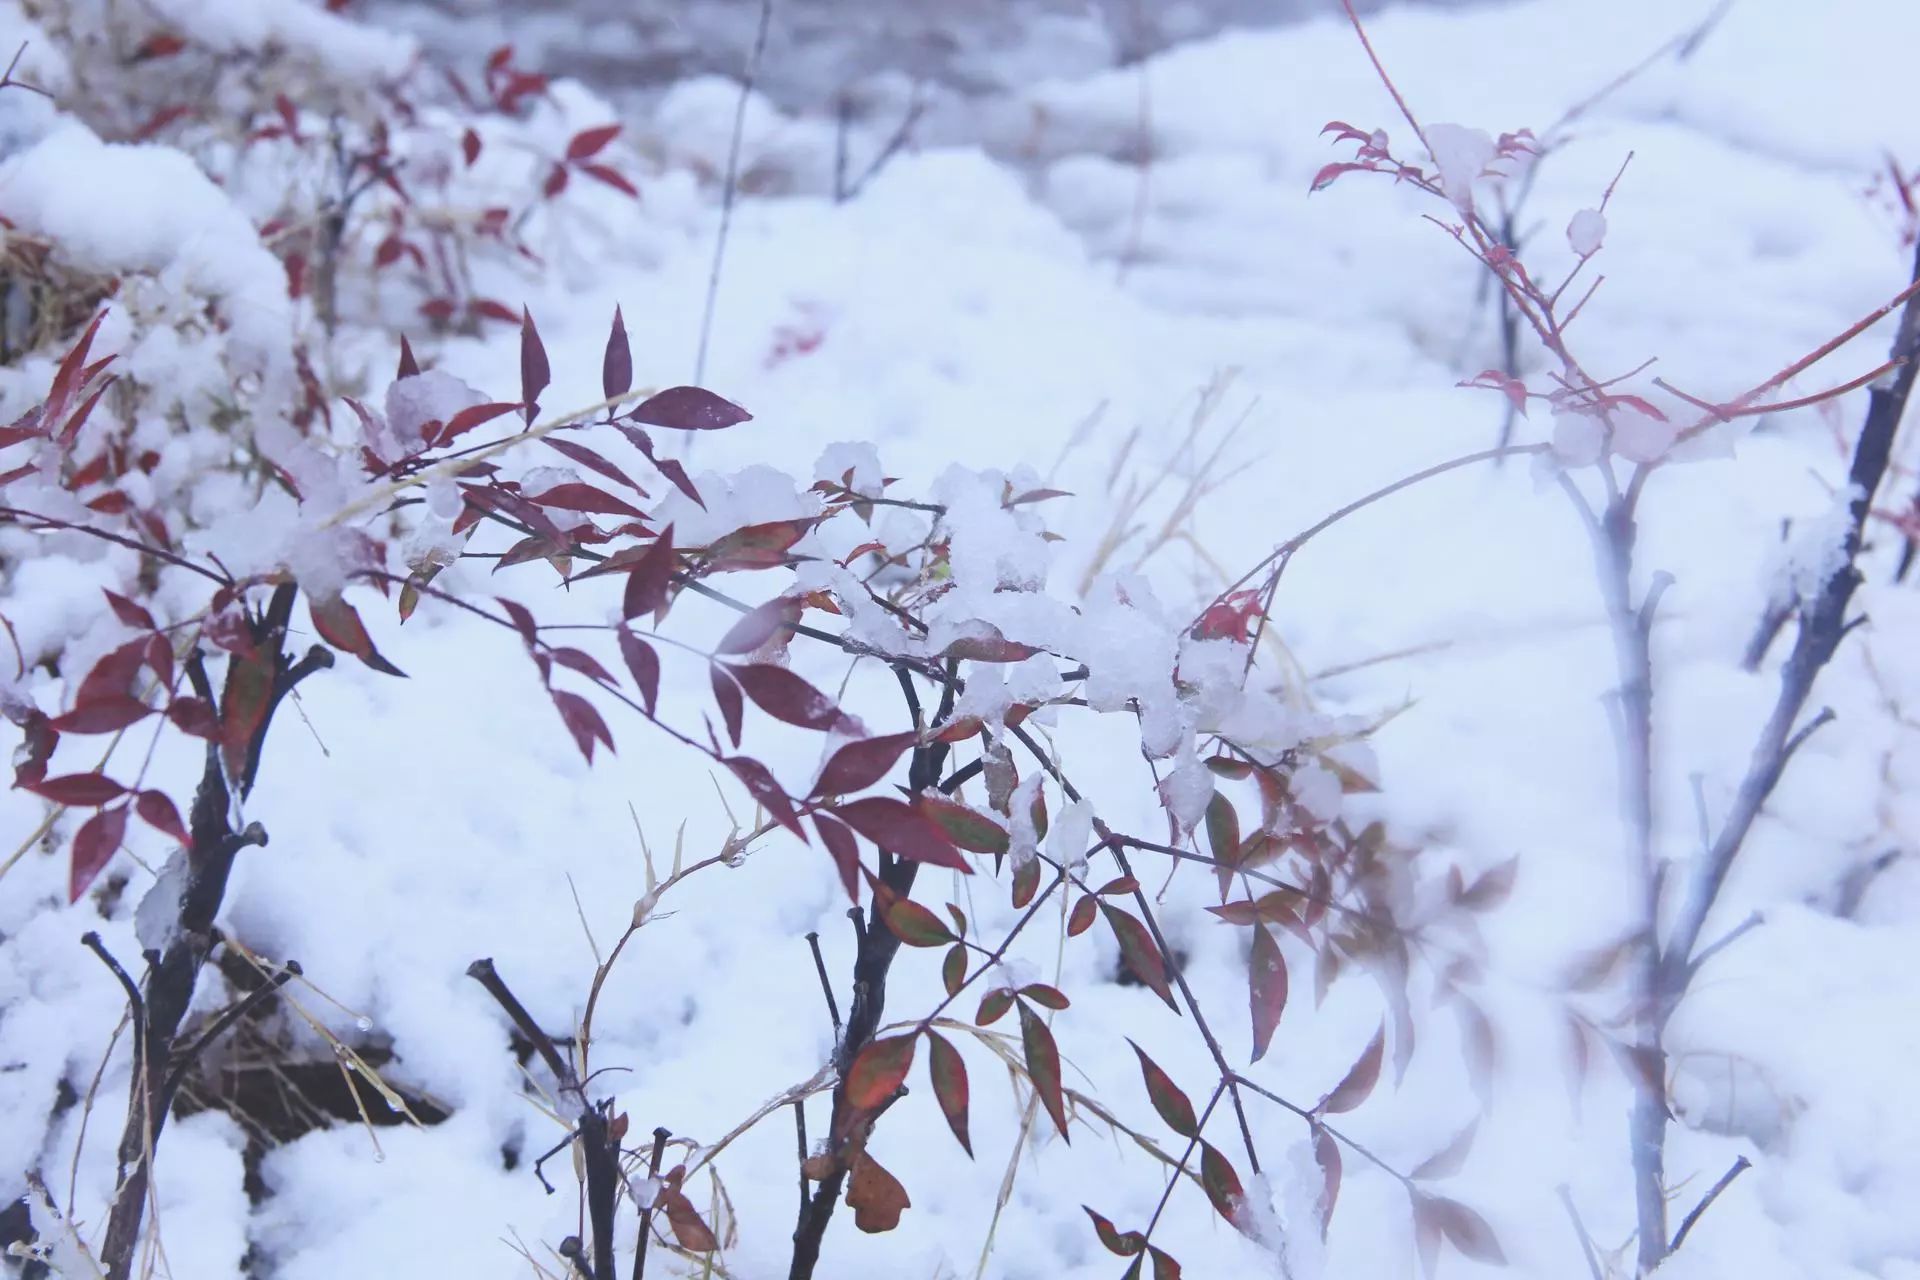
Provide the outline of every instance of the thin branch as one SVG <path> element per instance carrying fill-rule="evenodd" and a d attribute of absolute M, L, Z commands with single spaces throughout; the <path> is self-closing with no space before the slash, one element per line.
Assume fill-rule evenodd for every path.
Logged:
<path fill-rule="evenodd" d="M 817 931 L 809 931 L 805 936 L 810 947 L 823 994 L 829 1011 L 836 1045 L 841 1037 L 841 1022 L 837 1004 L 821 950 Z"/>
<path fill-rule="evenodd" d="M 1568 1186 L 1563 1183 L 1557 1189 L 1557 1193 L 1566 1211 L 1584 1255 L 1592 1280 L 1605 1280 L 1597 1249 L 1579 1213 Z"/>
<path fill-rule="evenodd" d="M 705 296 L 693 381 L 698 386 L 704 378 L 718 292 L 737 194 L 740 157 L 747 110 L 769 34 L 773 0 L 761 0 L 756 38 L 744 72 L 731 133 L 719 229 Z"/>
<path fill-rule="evenodd" d="M 1747 1168 L 1751 1167 L 1751 1161 L 1744 1155 L 1740 1155 L 1729 1169 L 1709 1190 L 1693 1210 L 1685 1216 L 1668 1249 L 1669 1253 L 1677 1252 L 1690 1232 L 1707 1210 L 1717 1199 Z"/>

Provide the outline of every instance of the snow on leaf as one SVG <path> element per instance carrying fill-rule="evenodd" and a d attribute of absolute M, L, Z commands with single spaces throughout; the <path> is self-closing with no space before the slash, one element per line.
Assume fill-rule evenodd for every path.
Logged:
<path fill-rule="evenodd" d="M 1590 208 L 1581 210 L 1575 214 L 1568 225 L 1566 233 L 1570 246 L 1575 254 L 1583 258 L 1593 255 L 1602 247 L 1607 230 L 1606 218 L 1600 210 Z"/>
<path fill-rule="evenodd" d="M 750 757 L 736 756 L 727 758 L 724 762 L 754 798 L 774 819 L 804 842 L 805 836 L 789 798 L 764 765 Z"/>
<path fill-rule="evenodd" d="M 1221 1217 L 1243 1232 L 1247 1232 L 1244 1191 L 1238 1175 L 1226 1157 L 1210 1144 L 1202 1141 L 1201 1182 L 1210 1202 Z"/>
<path fill-rule="evenodd" d="M 707 390 L 690 386 L 677 386 L 659 392 L 645 400 L 626 415 L 632 422 L 678 430 L 719 430 L 751 420 L 752 415 L 739 406 Z"/>
<path fill-rule="evenodd" d="M 309 612 L 316 631 L 329 645 L 358 658 L 371 669 L 388 675 L 405 676 L 403 672 L 382 656 L 376 649 L 364 623 L 357 611 L 340 596 L 324 601 L 308 596 Z"/>
<path fill-rule="evenodd" d="M 1147 1246 L 1145 1237 L 1138 1231 L 1119 1232 L 1111 1220 L 1083 1204 L 1083 1209 L 1093 1222 L 1097 1235 L 1103 1245 L 1110 1252 L 1123 1257 L 1137 1256 Z"/>

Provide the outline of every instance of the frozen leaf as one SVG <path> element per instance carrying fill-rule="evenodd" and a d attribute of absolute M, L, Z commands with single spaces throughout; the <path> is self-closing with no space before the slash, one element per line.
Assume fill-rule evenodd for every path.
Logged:
<path fill-rule="evenodd" d="M 887 797 L 868 797 L 832 807 L 829 811 L 885 851 L 917 861 L 948 867 L 970 874 L 971 869 L 938 826 L 902 801 Z"/>
<path fill-rule="evenodd" d="M 1427 1217 L 1454 1247 L 1471 1260 L 1503 1267 L 1508 1262 L 1490 1225 L 1480 1214 L 1461 1202 L 1442 1197 L 1414 1193 L 1416 1218 Z"/>
<path fill-rule="evenodd" d="M 765 568 L 785 563 L 788 552 L 812 524 L 811 519 L 768 522 L 744 527 L 718 539 L 705 549 L 711 568 L 718 570 L 733 570 Z"/>
<path fill-rule="evenodd" d="M 848 1180 L 847 1203 L 854 1210 L 856 1228 L 869 1233 L 881 1233 L 897 1228 L 902 1212 L 912 1204 L 904 1186 L 864 1149 L 857 1158 Z"/>
<path fill-rule="evenodd" d="M 971 1158 L 972 1154 L 968 1124 L 969 1102 L 969 1084 L 963 1061 L 957 1050 L 942 1036 L 930 1030 L 928 1034 L 929 1048 L 929 1071 L 936 1099 L 956 1139 Z"/>
<path fill-rule="evenodd" d="M 1367 1100 L 1378 1081 L 1383 1063 L 1384 1041 L 1385 1033 L 1383 1024 L 1343 1078 L 1321 1101 L 1314 1111 L 1324 1114 L 1340 1114 L 1355 1109 Z"/>
<path fill-rule="evenodd" d="M 994 820 L 963 804 L 935 795 L 923 793 L 915 798 L 915 806 L 939 826 L 958 848 L 977 853 L 1006 853 L 1009 846 L 1008 832 Z"/>
<path fill-rule="evenodd" d="M 1029 1076 L 1047 1111 L 1065 1142 L 1070 1140 L 1063 1102 L 1060 1059 L 1052 1033 L 1041 1018 L 1024 1003 L 1019 1003 L 1018 1010 L 1022 1036 L 1023 1052 Z"/>
<path fill-rule="evenodd" d="M 1137 917 L 1103 902 L 1100 909 L 1115 935 L 1123 961 L 1130 972 L 1164 1001 L 1169 1007 L 1178 1010 L 1169 986 L 1165 960 L 1147 927 Z"/>
<path fill-rule="evenodd" d="M 83 823 L 75 837 L 71 854 L 69 896 L 70 903 L 77 901 L 119 848 L 124 837 L 128 812 L 127 805 L 99 810 Z"/>
<path fill-rule="evenodd" d="M 1138 1057 L 1143 1078 L 1151 1101 L 1162 1120 L 1176 1133 L 1190 1139 L 1198 1137 L 1199 1127 L 1195 1111 L 1188 1096 L 1176 1086 L 1169 1076 L 1130 1038 L 1129 1043 Z"/>
<path fill-rule="evenodd" d="M 1070 913 L 1066 930 L 1068 937 L 1075 937 L 1089 929 L 1097 916 L 1097 901 L 1092 894 L 1084 894 L 1076 901 Z"/>
<path fill-rule="evenodd" d="M 804 728 L 823 730 L 840 728 L 848 719 L 829 697 L 787 668 L 769 664 L 752 664 L 741 666 L 729 666 L 728 670 L 755 705 L 781 721 Z"/>
<path fill-rule="evenodd" d="M 189 843 L 189 836 L 171 799 L 164 792 L 149 789 L 139 792 L 135 801 L 135 810 L 145 823 L 183 844 Z"/>
<path fill-rule="evenodd" d="M 898 898 L 886 906 L 882 916 L 890 930 L 906 945 L 918 947 L 945 946 L 957 940 L 945 922 L 923 905 L 910 899 Z"/>
<path fill-rule="evenodd" d="M 634 680 L 648 715 L 654 715 L 660 677 L 660 663 L 657 653 L 652 646 L 631 631 L 623 627 L 618 630 L 618 642 L 623 658 Z"/>
<path fill-rule="evenodd" d="M 739 406 L 701 388 L 689 386 L 676 386 L 652 395 L 625 416 L 637 423 L 679 430 L 712 430 L 723 429 L 751 419 L 752 415 Z"/>
<path fill-rule="evenodd" d="M 604 396 L 610 400 L 625 394 L 632 386 L 632 360 L 630 343 L 621 310 L 617 304 L 605 349 L 602 370 Z"/>
<path fill-rule="evenodd" d="M 907 732 L 855 741 L 839 747 L 829 759 L 812 791 L 815 797 L 851 795 L 883 779 L 904 752 L 915 745 L 918 735 Z"/>
<path fill-rule="evenodd" d="M 917 1037 L 911 1032 L 872 1041 L 861 1050 L 848 1070 L 845 1082 L 845 1095 L 852 1106 L 863 1111 L 874 1111 L 888 1101 L 903 1083 L 912 1065 Z"/>
<path fill-rule="evenodd" d="M 546 351 L 529 311 L 523 308 L 521 319 L 520 365 L 520 384 L 523 412 L 527 423 L 531 425 L 538 411 L 538 398 L 550 382 L 550 369 Z"/>
<path fill-rule="evenodd" d="M 1212 1145 L 1202 1141 L 1201 1178 L 1202 1186 L 1213 1206 L 1220 1216 L 1241 1231 L 1247 1231 L 1244 1190 L 1236 1172 L 1229 1161 Z"/>
<path fill-rule="evenodd" d="M 1494 140 L 1484 131 L 1447 123 L 1428 124 L 1424 131 L 1442 190 L 1460 212 L 1469 212 L 1473 206 L 1472 186 L 1498 154 Z"/>
<path fill-rule="evenodd" d="M 955 997 L 963 987 L 966 975 L 967 950 L 964 944 L 956 942 L 947 952 L 943 959 L 942 968 L 942 981 L 943 987 L 949 997 Z"/>
<path fill-rule="evenodd" d="M 798 621 L 802 608 L 801 601 L 787 597 L 778 597 L 753 608 L 735 622 L 719 642 L 716 651 L 723 654 L 745 654 L 759 649 L 776 636 L 789 629 Z"/>
<path fill-rule="evenodd" d="M 1110 1220 L 1084 1204 L 1083 1209 L 1093 1222 L 1097 1235 L 1103 1246 L 1116 1255 L 1127 1257 L 1138 1255 L 1147 1246 L 1145 1237 L 1138 1231 L 1119 1232 Z"/>
<path fill-rule="evenodd" d="M 1215 792 L 1207 804 L 1205 823 L 1209 846 L 1216 865 L 1216 874 L 1222 899 L 1229 892 L 1234 868 L 1238 866 L 1241 843 L 1240 826 L 1237 814 L 1232 804 L 1225 795 Z"/>
<path fill-rule="evenodd" d="M 1464 1163 L 1471 1149 L 1477 1130 L 1477 1120 L 1471 1122 L 1444 1147 L 1412 1169 L 1409 1176 L 1419 1180 L 1447 1178 L 1458 1172 Z"/>
<path fill-rule="evenodd" d="M 1249 993 L 1252 1027 L 1252 1060 L 1257 1061 L 1265 1055 L 1284 1009 L 1288 993 L 1288 972 L 1277 942 L 1265 924 L 1255 922 L 1250 963 Z"/>
<path fill-rule="evenodd" d="M 754 798 L 774 819 L 804 842 L 805 836 L 789 798 L 763 764 L 749 757 L 737 756 L 727 758 L 724 762 Z"/>

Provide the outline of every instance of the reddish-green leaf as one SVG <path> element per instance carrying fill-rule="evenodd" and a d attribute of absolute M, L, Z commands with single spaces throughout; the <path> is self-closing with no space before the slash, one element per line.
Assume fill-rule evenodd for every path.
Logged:
<path fill-rule="evenodd" d="M 943 986 L 949 997 L 957 996 L 965 981 L 967 953 L 964 944 L 955 943 L 948 951 L 943 959 L 942 974 Z"/>
<path fill-rule="evenodd" d="M 1097 901 L 1092 894 L 1083 894 L 1075 903 L 1070 913 L 1066 930 L 1069 937 L 1077 936 L 1090 928 L 1097 916 Z"/>
<path fill-rule="evenodd" d="M 1212 1145 L 1202 1141 L 1201 1180 L 1203 1188 L 1216 1211 L 1231 1224 L 1246 1233 L 1249 1229 L 1248 1216 L 1245 1211 L 1245 1194 L 1237 1174 L 1228 1160 Z"/>
<path fill-rule="evenodd" d="M 679 430 L 712 430 L 723 429 L 751 419 L 752 415 L 740 407 L 704 389 L 690 386 L 677 386 L 660 392 L 648 398 L 627 415 L 633 422 Z"/>
<path fill-rule="evenodd" d="M 1276 939 L 1263 923 L 1255 923 L 1250 961 L 1249 990 L 1252 1031 L 1252 1060 L 1257 1061 L 1266 1053 L 1285 1006 L 1288 993 L 1288 972 Z"/>
<path fill-rule="evenodd" d="M 491 402 L 459 410 L 449 419 L 431 444 L 437 447 L 443 447 L 480 426 L 520 407 L 512 402 Z"/>
<path fill-rule="evenodd" d="M 1216 874 L 1223 899 L 1231 886 L 1232 869 L 1238 865 L 1241 840 L 1238 816 L 1231 803 L 1223 793 L 1215 792 L 1207 805 L 1205 823 L 1210 850 L 1216 864 Z"/>
<path fill-rule="evenodd" d="M 988 1026 L 999 1020 L 1013 1005 L 1013 992 L 1006 988 L 995 988 L 987 993 L 982 999 L 976 1015 L 976 1024 L 983 1027 Z"/>
<path fill-rule="evenodd" d="M 788 597 L 777 597 L 752 609 L 736 621 L 717 645 L 716 652 L 723 654 L 749 653 L 758 649 L 797 621 L 802 610 L 801 601 Z"/>
<path fill-rule="evenodd" d="M 955 1137 L 967 1154 L 972 1157 L 968 1123 L 969 1103 L 969 1083 L 961 1056 L 949 1042 L 937 1033 L 929 1031 L 929 1071 L 936 1099 Z"/>
<path fill-rule="evenodd" d="M 254 736 L 264 723 L 271 702 L 274 677 L 271 662 L 262 655 L 246 658 L 236 655 L 229 660 L 221 703 L 220 726 L 220 743 L 229 777 L 237 781 L 241 778 Z"/>
<path fill-rule="evenodd" d="M 1384 1045 L 1384 1023 L 1343 1078 L 1321 1101 L 1315 1110 L 1324 1114 L 1338 1114 L 1350 1111 L 1364 1103 L 1377 1083 L 1382 1066 Z"/>
<path fill-rule="evenodd" d="M 640 519 L 645 515 L 638 508 L 596 486 L 577 481 L 558 484 L 529 497 L 531 501 L 543 507 L 594 514 L 614 515 Z"/>
<path fill-rule="evenodd" d="M 887 797 L 867 797 L 831 807 L 829 811 L 885 851 L 913 860 L 951 868 L 970 874 L 971 869 L 938 826 L 902 801 Z"/>
<path fill-rule="evenodd" d="M 378 653 L 364 624 L 357 611 L 338 596 L 329 601 L 322 601 L 309 597 L 309 610 L 316 632 L 331 646 L 359 658 L 368 667 L 385 674 L 400 676 L 405 674 Z"/>
<path fill-rule="evenodd" d="M 1142 1075 L 1151 1101 L 1162 1120 L 1177 1134 L 1190 1139 L 1198 1137 L 1199 1125 L 1195 1111 L 1189 1098 L 1153 1060 L 1135 1043 L 1128 1039 L 1139 1060 Z"/>
<path fill-rule="evenodd" d="M 1171 1008 L 1178 1010 L 1170 989 L 1165 961 L 1149 930 L 1140 920 L 1128 913 L 1103 902 L 1099 908 L 1115 935 L 1124 964 L 1133 975 L 1156 994 Z"/>
<path fill-rule="evenodd" d="M 1029 857 L 1022 865 L 1017 868 L 1012 878 L 1011 895 L 1011 902 L 1014 908 L 1023 909 L 1031 903 L 1038 890 L 1040 873 L 1038 857 Z"/>
<path fill-rule="evenodd" d="M 1057 1011 L 1065 1010 L 1070 1004 L 1067 996 L 1056 988 L 1049 985 L 1038 983 L 1031 983 L 1019 988 L 1017 994 L 1042 1006 Z"/>
<path fill-rule="evenodd" d="M 888 927 L 902 942 L 914 947 L 928 947 L 943 946 L 957 941 L 949 927 L 933 912 L 921 904 L 910 899 L 897 898 L 886 906 L 883 916 Z"/>
<path fill-rule="evenodd" d="M 670 524 L 645 551 L 628 577 L 623 599 L 623 617 L 627 620 L 653 613 L 665 602 L 677 561 L 673 540 L 674 529 Z"/>
<path fill-rule="evenodd" d="M 719 1247 L 718 1241 L 687 1196 L 676 1188 L 663 1190 L 659 1198 L 659 1206 L 665 1213 L 677 1243 L 689 1252 L 708 1253 L 716 1251 Z"/>
<path fill-rule="evenodd" d="M 815 797 L 850 795 L 880 781 L 892 768 L 900 756 L 917 742 L 917 734 L 906 733 L 863 739 L 843 745 L 830 757 L 812 791 Z"/>
<path fill-rule="evenodd" d="M 1029 1076 L 1042 1102 L 1064 1141 L 1070 1141 L 1062 1091 L 1061 1067 L 1057 1047 L 1051 1032 L 1043 1020 L 1023 1002 L 1017 1005 L 1021 1027 L 1024 1058 Z"/>
<path fill-rule="evenodd" d="M 718 539 L 707 548 L 708 561 L 715 569 L 732 570 L 767 568 L 782 564 L 786 559 L 788 550 L 804 535 L 812 520 L 786 520 L 745 526 Z"/>
<path fill-rule="evenodd" d="M 1173 1257 L 1157 1246 L 1149 1246 L 1149 1255 L 1152 1259 L 1154 1280 L 1181 1280 L 1182 1270 L 1180 1265 Z"/>
<path fill-rule="evenodd" d="M 523 307 L 521 322 L 520 367 L 520 382 L 523 412 L 530 426 L 538 412 L 538 397 L 550 382 L 550 369 L 546 352 L 529 311 Z M 557 170 L 564 182 L 565 170 Z"/>
<path fill-rule="evenodd" d="M 149 789 L 139 792 L 135 801 L 135 810 L 142 819 L 156 829 L 183 844 L 189 843 L 189 837 L 175 805 L 164 792 Z"/>
<path fill-rule="evenodd" d="M 970 807 L 944 797 L 923 792 L 914 800 L 917 807 L 937 824 L 958 848 L 980 853 L 1006 853 L 1009 847 L 1008 832 L 991 818 Z"/>
<path fill-rule="evenodd" d="M 1139 1254 L 1146 1245 L 1146 1238 L 1138 1231 L 1120 1232 L 1109 1219 L 1084 1204 L 1083 1209 L 1091 1219 L 1102 1245 L 1117 1256 L 1129 1257 Z"/>
<path fill-rule="evenodd" d="M 83 823 L 74 840 L 70 868 L 69 902 L 77 901 L 119 848 L 123 840 L 128 814 L 127 805 L 99 810 Z"/>
<path fill-rule="evenodd" d="M 619 646 L 624 660 L 634 679 L 647 713 L 652 716 L 656 706 L 660 674 L 659 658 L 653 647 L 629 630 L 622 628 L 617 633 Z"/>
<path fill-rule="evenodd" d="M 858 1054 L 848 1071 L 845 1083 L 846 1098 L 856 1109 L 874 1111 L 891 1098 L 905 1080 L 913 1061 L 917 1036 L 911 1032 L 872 1041 Z"/>
<path fill-rule="evenodd" d="M 194 696 L 182 696 L 174 699 L 167 708 L 168 719 L 180 732 L 207 740 L 212 738 L 218 733 L 218 725 L 210 704 Z"/>
<path fill-rule="evenodd" d="M 603 359 L 603 393 L 608 400 L 624 395 L 632 386 L 632 361 L 630 344 L 620 307 L 616 304 L 616 312 L 610 329 Z"/>

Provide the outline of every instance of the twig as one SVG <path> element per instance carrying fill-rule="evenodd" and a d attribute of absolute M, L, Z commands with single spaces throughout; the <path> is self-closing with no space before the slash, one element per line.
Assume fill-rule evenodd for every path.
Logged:
<path fill-rule="evenodd" d="M 1719 939 L 1700 950 L 1693 960 L 1689 972 L 1689 979 L 1710 961 L 1713 957 L 1726 949 L 1741 937 L 1764 923 L 1764 914 L 1756 910 Z"/>
<path fill-rule="evenodd" d="M 745 69 L 732 127 L 722 200 L 720 224 L 705 297 L 693 382 L 697 385 L 703 382 L 718 292 L 737 194 L 739 165 L 746 114 L 768 37 L 772 11 L 772 0 L 761 0 L 756 38 Z"/>
<path fill-rule="evenodd" d="M 1563 1183 L 1557 1189 L 1557 1193 L 1566 1211 L 1583 1252 L 1592 1280 L 1604 1280 L 1604 1275 L 1596 1247 L 1579 1213 L 1568 1186 Z"/>
<path fill-rule="evenodd" d="M 809 931 L 805 936 L 810 947 L 823 994 L 828 1007 L 837 1046 L 841 1033 L 841 1023 L 837 1004 L 821 950 L 817 931 Z"/>
<path fill-rule="evenodd" d="M 1677 1252 L 1692 1229 L 1707 1210 L 1715 1201 L 1747 1168 L 1751 1167 L 1751 1161 L 1744 1155 L 1740 1155 L 1729 1169 L 1708 1191 L 1695 1208 L 1686 1215 L 1668 1247 L 1668 1253 Z"/>

